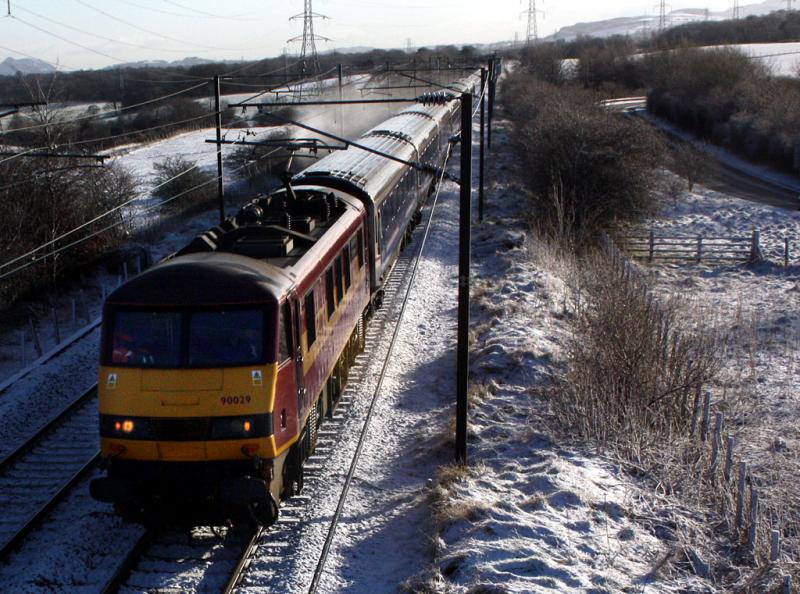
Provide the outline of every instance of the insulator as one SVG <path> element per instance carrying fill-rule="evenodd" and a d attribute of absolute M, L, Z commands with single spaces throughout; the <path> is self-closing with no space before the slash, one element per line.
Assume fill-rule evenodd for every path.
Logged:
<path fill-rule="evenodd" d="M 441 91 L 432 92 L 424 93 L 418 97 L 417 101 L 425 105 L 443 105 L 455 99 L 455 97 L 452 93 Z"/>

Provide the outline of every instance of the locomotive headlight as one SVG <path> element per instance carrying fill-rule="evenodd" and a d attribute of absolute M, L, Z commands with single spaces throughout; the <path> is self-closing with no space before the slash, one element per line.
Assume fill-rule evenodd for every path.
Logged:
<path fill-rule="evenodd" d="M 265 427 L 261 428 L 257 419 L 253 417 L 244 416 L 224 417 L 213 419 L 211 426 L 211 439 L 238 439 L 252 437 L 258 432 L 262 435 L 266 434 Z"/>
<path fill-rule="evenodd" d="M 153 437 L 151 426 L 146 418 L 109 415 L 101 415 L 100 422 L 100 433 L 102 437 L 133 439 L 149 439 Z"/>

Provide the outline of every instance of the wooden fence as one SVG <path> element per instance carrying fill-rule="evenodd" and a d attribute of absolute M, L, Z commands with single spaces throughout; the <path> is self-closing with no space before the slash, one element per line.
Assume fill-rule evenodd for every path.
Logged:
<path fill-rule="evenodd" d="M 757 262 L 762 260 L 762 253 L 760 245 L 760 232 L 755 229 L 750 237 L 729 236 L 725 237 L 656 234 L 653 229 L 645 236 L 623 235 L 618 238 L 623 248 L 631 257 L 650 261 L 659 260 L 672 260 L 702 262 Z"/>
<path fill-rule="evenodd" d="M 746 462 L 735 460 L 736 438 L 728 433 L 723 412 L 717 412 L 712 414 L 713 402 L 711 392 L 703 390 L 703 386 L 696 386 L 690 420 L 688 462 L 698 482 L 717 495 L 718 510 L 726 525 L 733 545 L 739 548 L 753 564 L 758 564 L 758 551 L 768 549 L 764 556 L 769 564 L 777 566 L 781 560 L 781 529 L 769 524 L 769 519 L 764 517 L 754 479 Z M 675 349 L 666 348 L 668 344 L 676 344 L 682 341 L 679 331 L 671 326 L 670 318 L 632 262 L 626 258 L 611 238 L 603 234 L 602 245 L 612 265 L 616 270 L 621 281 L 630 284 L 645 295 L 653 308 L 660 313 L 662 322 L 660 333 L 663 342 L 662 357 L 665 361 Z M 687 549 L 687 554 L 695 572 L 703 577 L 711 577 L 711 568 L 693 549 Z M 792 577 L 785 574 L 782 585 L 782 594 L 792 594 Z M 768 535 L 768 543 L 759 543 L 759 533 Z M 755 231 L 753 245 L 758 246 L 758 232 Z M 730 493 L 732 497 L 727 497 L 722 493 Z"/>

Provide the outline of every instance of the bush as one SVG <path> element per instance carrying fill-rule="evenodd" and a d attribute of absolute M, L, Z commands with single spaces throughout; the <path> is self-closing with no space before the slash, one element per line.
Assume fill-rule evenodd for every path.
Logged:
<path fill-rule="evenodd" d="M 635 220 L 655 208 L 650 196 L 656 181 L 652 171 L 660 164 L 663 153 L 663 146 L 659 136 L 646 124 L 625 119 L 600 107 L 596 95 L 573 88 L 561 88 L 536 80 L 524 73 L 512 77 L 503 89 L 505 101 L 515 126 L 514 139 L 523 157 L 523 167 L 536 199 L 536 218 L 542 229 L 559 238 L 581 241 L 590 237 L 600 230 L 612 227 L 618 222 Z"/>
<path fill-rule="evenodd" d="M 0 192 L 0 207 L 5 214 L 0 219 L 0 252 L 5 263 L 51 241 L 134 197 L 136 188 L 132 176 L 118 165 L 86 168 L 67 160 L 33 160 L 17 159 L 0 165 L 0 178 L 3 182 Z M 55 282 L 67 274 L 78 269 L 107 250 L 116 247 L 126 236 L 121 212 L 117 211 L 40 251 L 34 253 L 33 257 L 39 258 L 49 253 L 53 255 L 0 281 L 0 304 L 7 306 L 28 292 Z M 56 251 L 78 239 L 88 236 L 116 223 L 117 225 L 65 251 Z M 14 269 L 13 265 L 1 271 L 5 273 Z"/>
<path fill-rule="evenodd" d="M 794 80 L 770 77 L 764 67 L 734 49 L 707 50 L 683 49 L 677 51 L 651 55 L 645 59 L 652 88 L 648 95 L 648 107 L 651 112 L 693 132 L 699 137 L 717 142 L 751 160 L 762 162 L 793 173 L 795 157 L 795 139 L 800 135 L 800 83 Z"/>
<path fill-rule="evenodd" d="M 622 282 L 618 272 L 604 256 L 592 255 L 581 263 L 578 284 L 576 330 L 569 344 L 568 370 L 554 388 L 551 401 L 559 419 L 580 435 L 627 453 L 634 460 L 641 460 L 641 453 L 651 447 L 688 433 L 696 390 L 711 380 L 718 368 L 716 337 L 711 332 L 676 333 L 677 308 L 673 304 L 657 309 L 636 282 Z M 664 334 L 664 321 L 670 326 L 670 333 Z"/>
<path fill-rule="evenodd" d="M 169 157 L 164 160 L 153 165 L 156 175 L 154 181 L 155 185 L 154 194 L 162 198 L 171 209 L 180 209 L 209 203 L 216 195 L 215 176 L 199 169 L 196 163 L 186 160 L 181 157 Z"/>

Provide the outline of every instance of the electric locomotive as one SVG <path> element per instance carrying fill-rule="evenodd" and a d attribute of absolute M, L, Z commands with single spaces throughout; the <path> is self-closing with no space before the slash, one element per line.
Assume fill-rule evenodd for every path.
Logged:
<path fill-rule="evenodd" d="M 185 248 L 116 289 L 104 303 L 99 381 L 101 451 L 108 475 L 90 483 L 93 498 L 114 503 L 119 515 L 139 520 L 164 510 L 204 523 L 243 518 L 269 525 L 278 517 L 278 501 L 303 489 L 303 463 L 313 451 L 322 418 L 332 414 L 346 382 L 350 365 L 363 347 L 365 322 L 372 309 L 380 305 L 383 280 L 407 239 L 434 181 L 431 174 L 352 146 L 320 160 L 273 193 L 254 198 L 235 215 L 190 242 Z M 408 161 L 440 163 L 458 117 L 458 105 L 415 106 L 400 112 L 359 139 L 360 144 Z M 476 77 L 461 81 L 462 88 L 474 87 Z"/>

